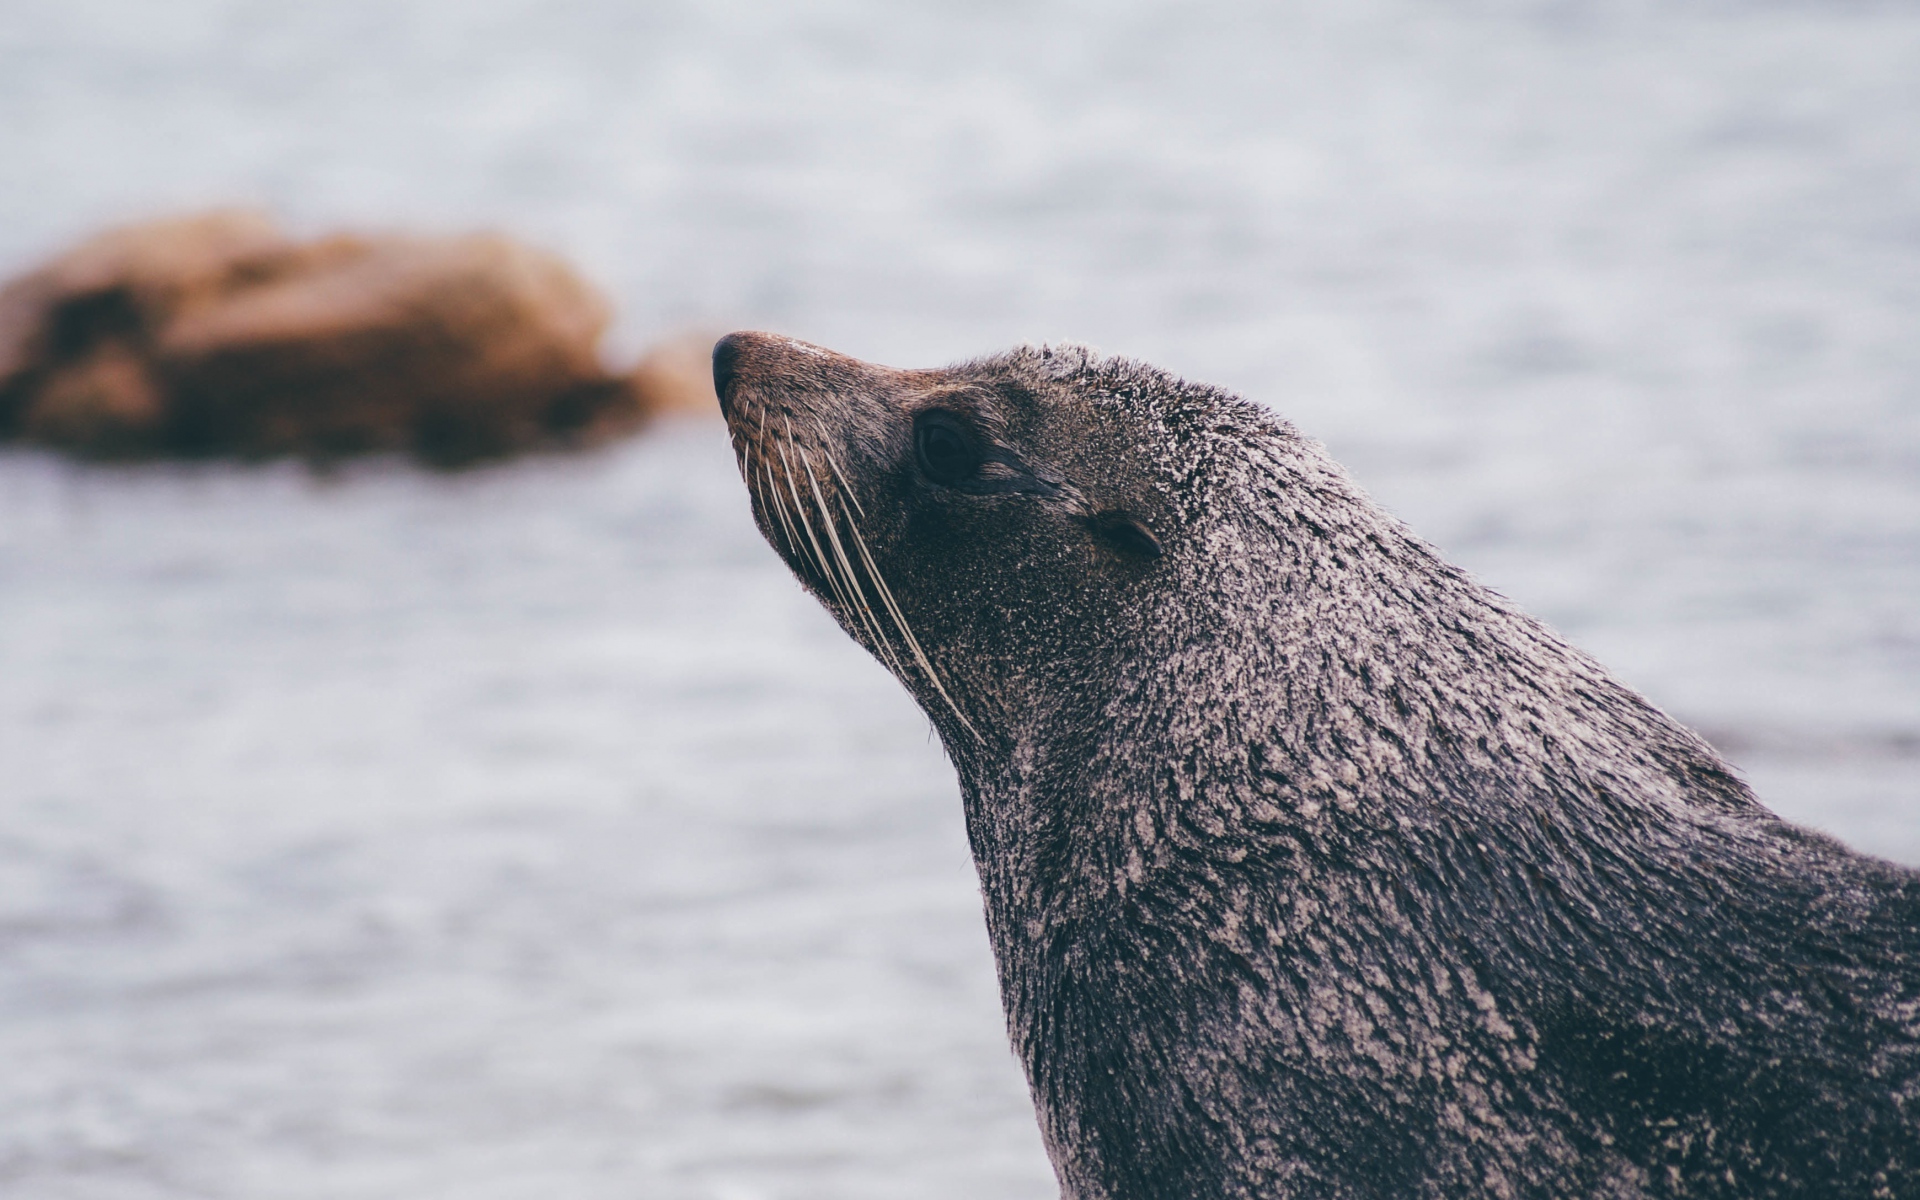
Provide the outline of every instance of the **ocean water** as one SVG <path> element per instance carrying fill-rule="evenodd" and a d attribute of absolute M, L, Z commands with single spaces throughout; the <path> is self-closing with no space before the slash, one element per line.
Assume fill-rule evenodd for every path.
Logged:
<path fill-rule="evenodd" d="M 262 203 L 296 226 L 501 227 L 566 253 L 617 300 L 616 357 L 680 328 L 770 327 L 894 365 L 928 365 L 1035 339 L 1082 340 L 1236 388 L 1296 420 L 1412 526 L 1721 744 L 1774 808 L 1876 853 L 1920 864 L 1920 7 L 1858 2 L 1176 4 L 705 4 L 25 1 L 0 12 L 0 273 L 17 270 L 106 222 L 211 203 Z M 603 452 L 435 476 L 381 460 L 320 477 L 292 465 L 105 468 L 0 452 L 0 1195 L 55 1198 L 1046 1197 L 1054 1191 L 1002 1025 L 952 778 L 916 709 L 799 591 L 756 537 L 719 427 L 690 421 Z"/>

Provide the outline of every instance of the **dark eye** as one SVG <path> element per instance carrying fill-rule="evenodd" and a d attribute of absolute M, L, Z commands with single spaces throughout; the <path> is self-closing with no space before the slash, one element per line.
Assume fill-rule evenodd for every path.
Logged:
<path fill-rule="evenodd" d="M 933 482 L 943 486 L 955 486 L 973 477 L 984 461 L 978 438 L 962 419 L 950 413 L 932 411 L 920 414 L 915 420 L 915 451 L 921 471 Z"/>

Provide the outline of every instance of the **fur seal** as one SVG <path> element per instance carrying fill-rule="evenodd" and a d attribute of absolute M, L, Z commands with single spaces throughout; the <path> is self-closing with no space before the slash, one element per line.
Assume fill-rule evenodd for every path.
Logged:
<path fill-rule="evenodd" d="M 1920 1197 L 1920 877 L 1771 815 L 1709 746 L 1543 626 L 1448 563 L 1370 501 L 1320 447 L 1256 404 L 1139 363 L 1074 347 L 1027 348 L 941 370 L 890 370 L 772 334 L 734 333 L 715 346 L 715 378 L 760 530 L 803 583 L 923 705 L 957 769 L 1013 1046 L 1023 1063 L 1063 1195 L 1076 1200 L 1267 1198 Z"/>

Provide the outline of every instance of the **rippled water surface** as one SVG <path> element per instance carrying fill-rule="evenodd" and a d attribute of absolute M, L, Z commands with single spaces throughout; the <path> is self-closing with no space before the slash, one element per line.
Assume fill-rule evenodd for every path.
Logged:
<path fill-rule="evenodd" d="M 921 366 L 1040 337 L 1084 340 L 1239 388 L 1298 420 L 1413 526 L 1724 745 L 1774 807 L 1876 852 L 1920 864 L 1920 15 L 1900 4 L 1391 2 L 1326 5 L 267 4 L 27 2 L 0 16 L 0 270 L 13 271 L 106 221 L 205 202 L 259 201 L 300 225 L 502 226 L 566 252 L 618 299 L 624 351 L 679 326 L 776 328 L 886 362 Z M 75 468 L 29 452 L 0 453 L 0 1193 L 30 1197 L 1048 1197 L 1053 1189 L 1002 1026 L 952 779 L 918 712 L 792 585 L 752 529 L 722 433 L 696 422 L 585 458 L 528 461 L 445 478 L 377 462 L 321 478 L 291 467 Z"/>

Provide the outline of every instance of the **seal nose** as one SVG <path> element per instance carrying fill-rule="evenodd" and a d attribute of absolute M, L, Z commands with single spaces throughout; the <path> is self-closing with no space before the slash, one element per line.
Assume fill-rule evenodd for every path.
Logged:
<path fill-rule="evenodd" d="M 741 334 L 735 333 L 723 337 L 715 344 L 712 354 L 712 367 L 714 387 L 723 415 L 729 412 L 730 392 L 741 356 L 743 339 Z"/>

